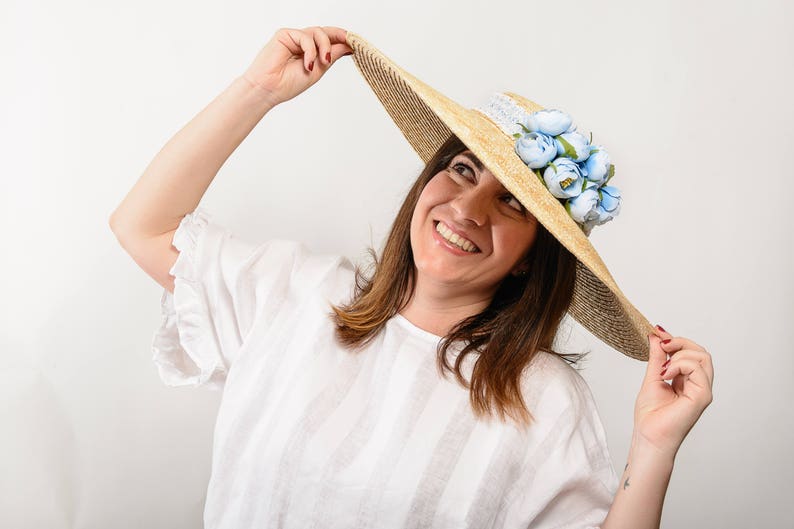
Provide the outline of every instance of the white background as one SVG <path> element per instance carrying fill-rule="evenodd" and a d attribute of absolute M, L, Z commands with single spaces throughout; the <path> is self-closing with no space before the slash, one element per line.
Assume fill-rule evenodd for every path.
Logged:
<path fill-rule="evenodd" d="M 794 514 L 791 498 L 794 349 L 791 342 L 794 290 L 790 202 L 792 197 L 792 3 L 782 1 L 562 2 L 342 2 L 70 1 L 13 0 L 0 3 L 1 272 L 0 378 L 0 526 L 11 528 L 194 528 L 200 526 L 219 394 L 196 388 L 168 388 L 161 383 L 151 359 L 151 339 L 160 322 L 161 289 L 119 246 L 107 219 L 164 143 L 239 75 L 280 26 L 336 25 L 359 33 L 404 68 L 463 105 L 473 108 L 497 90 L 515 91 L 549 108 L 560 108 L 608 148 L 617 172 L 612 183 L 624 192 L 620 217 L 594 230 L 591 239 L 626 295 L 652 321 L 709 349 L 715 363 L 714 399 L 679 450 L 663 509 L 662 528 L 790 527 Z M 222 168 L 201 203 L 239 236 L 258 241 L 276 236 L 302 239 L 315 251 L 343 253 L 362 263 L 368 243 L 378 247 L 421 163 L 347 56 L 306 92 L 269 113 Z M 633 404 L 647 364 L 622 356 L 575 325 L 567 348 L 592 350 L 582 367 L 598 402 L 618 475 L 623 471 L 632 429 Z"/>

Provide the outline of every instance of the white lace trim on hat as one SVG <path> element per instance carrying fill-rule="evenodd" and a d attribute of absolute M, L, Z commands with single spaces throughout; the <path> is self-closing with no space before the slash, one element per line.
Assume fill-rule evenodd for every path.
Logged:
<path fill-rule="evenodd" d="M 521 107 L 510 97 L 502 93 L 494 93 L 485 104 L 476 107 L 473 109 L 483 113 L 506 133 L 511 136 L 515 133 L 520 133 L 524 131 L 516 122 L 520 122 L 526 125 L 529 113 Z"/>

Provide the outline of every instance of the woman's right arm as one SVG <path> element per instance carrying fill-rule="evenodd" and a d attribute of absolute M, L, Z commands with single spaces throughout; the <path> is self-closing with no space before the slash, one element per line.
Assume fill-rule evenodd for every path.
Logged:
<path fill-rule="evenodd" d="M 237 78 L 205 108 L 171 138 L 150 163 L 142 175 L 110 217 L 110 227 L 122 246 L 146 272 L 167 289 L 173 292 L 173 279 L 168 272 L 179 254 L 171 245 L 174 233 L 185 215 L 194 211 L 222 165 L 268 111 L 278 104 L 294 97 L 318 81 L 337 58 L 353 50 L 346 44 L 346 29 L 330 27 L 308 27 L 303 30 L 284 28 L 278 30 L 242 76 Z"/>

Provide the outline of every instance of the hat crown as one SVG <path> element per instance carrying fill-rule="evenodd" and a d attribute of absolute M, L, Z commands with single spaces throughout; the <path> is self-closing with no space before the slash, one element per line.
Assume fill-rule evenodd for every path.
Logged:
<path fill-rule="evenodd" d="M 544 108 L 532 101 L 510 92 L 494 92 L 484 103 L 472 109 L 483 114 L 509 136 L 524 131 L 518 123 L 526 123 L 530 114 Z"/>

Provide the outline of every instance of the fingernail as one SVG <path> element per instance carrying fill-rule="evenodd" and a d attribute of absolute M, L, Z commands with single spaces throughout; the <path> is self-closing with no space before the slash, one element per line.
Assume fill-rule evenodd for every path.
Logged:
<path fill-rule="evenodd" d="M 663 332 L 667 332 L 662 326 L 657 324 L 656 327 L 657 328 Z"/>
<path fill-rule="evenodd" d="M 313 71 L 314 60 L 313 62 L 312 60 L 309 64 L 308 69 L 311 71 Z"/>
<path fill-rule="evenodd" d="M 660 374 L 660 376 L 664 376 L 665 372 L 666 374 L 666 369 L 664 369 Z"/>
<path fill-rule="evenodd" d="M 670 339 L 666 339 L 661 341 L 662 344 L 666 344 L 670 342 L 672 340 Z"/>
<path fill-rule="evenodd" d="M 327 52 L 325 58 L 327 63 L 331 61 L 331 56 L 330 52 Z"/>
<path fill-rule="evenodd" d="M 670 363 L 671 359 L 668 359 L 663 365 L 663 367 L 665 367 Z"/>

